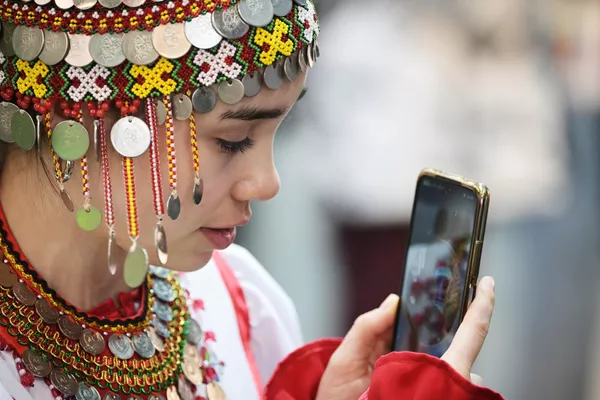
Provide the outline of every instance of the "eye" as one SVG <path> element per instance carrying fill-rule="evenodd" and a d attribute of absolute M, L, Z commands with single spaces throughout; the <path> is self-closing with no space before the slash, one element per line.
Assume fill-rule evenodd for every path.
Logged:
<path fill-rule="evenodd" d="M 247 137 L 241 141 L 234 142 L 232 141 L 228 141 L 218 138 L 216 140 L 217 144 L 220 148 L 222 152 L 231 154 L 242 153 L 252 148 L 255 142 L 251 138 Z"/>

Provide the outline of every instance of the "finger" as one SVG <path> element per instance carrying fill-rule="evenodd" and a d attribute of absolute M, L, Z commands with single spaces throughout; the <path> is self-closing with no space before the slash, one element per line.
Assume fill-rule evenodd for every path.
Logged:
<path fill-rule="evenodd" d="M 481 281 L 474 300 L 467 312 L 449 348 L 441 358 L 447 362 L 458 372 L 467 379 L 470 377 L 470 370 L 478 355 L 484 343 L 490 324 L 494 306 L 494 283 L 493 279 L 489 277 L 485 277 Z"/>
<path fill-rule="evenodd" d="M 470 379 L 472 383 L 478 386 L 483 386 L 484 381 L 482 377 L 479 375 L 470 373 Z"/>

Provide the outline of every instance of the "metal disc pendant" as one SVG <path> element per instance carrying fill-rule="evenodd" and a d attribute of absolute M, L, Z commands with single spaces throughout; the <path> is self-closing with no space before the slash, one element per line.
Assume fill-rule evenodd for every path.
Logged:
<path fill-rule="evenodd" d="M 199 344 L 202 339 L 203 335 L 203 331 L 197 321 L 193 319 L 189 319 L 188 325 L 187 329 L 188 329 L 187 341 L 191 344 L 195 346 Z"/>
<path fill-rule="evenodd" d="M 86 35 L 82 34 L 68 34 L 70 45 L 69 50 L 64 60 L 70 65 L 76 67 L 84 67 L 90 64 L 94 61 L 90 51 L 89 47 L 91 40 L 91 36 Z"/>
<path fill-rule="evenodd" d="M 103 7 L 111 9 L 115 8 L 121 5 L 122 4 L 122 0 L 99 0 L 99 2 Z"/>
<path fill-rule="evenodd" d="M 149 269 L 147 252 L 142 246 L 134 245 L 126 257 L 124 264 L 124 278 L 127 285 L 132 288 L 136 288 L 142 285 L 146 278 Z"/>
<path fill-rule="evenodd" d="M 133 335 L 132 339 L 133 347 L 136 353 L 142 357 L 148 359 L 153 357 L 156 350 L 149 336 L 144 332 L 139 335 Z"/>
<path fill-rule="evenodd" d="M 308 62 L 306 58 L 306 53 L 302 50 L 301 49 L 298 53 L 298 61 L 300 69 L 303 72 L 301 73 L 306 73 L 308 69 Z"/>
<path fill-rule="evenodd" d="M 182 400 L 177 392 L 177 389 L 173 386 L 171 386 L 166 389 L 167 400 Z"/>
<path fill-rule="evenodd" d="M 227 400 L 227 398 L 223 390 L 215 381 L 208 383 L 207 388 L 207 396 L 208 400 Z"/>
<path fill-rule="evenodd" d="M 223 102 L 227 104 L 232 105 L 236 104 L 243 99 L 245 91 L 243 83 L 239 79 L 234 79 L 230 81 L 221 82 L 218 87 L 218 91 L 219 97 Z"/>
<path fill-rule="evenodd" d="M 152 32 L 146 31 L 131 30 L 124 35 L 122 45 L 123 52 L 128 61 L 136 65 L 146 66 L 152 63 L 158 59 L 159 55 L 154 46 L 152 39 Z"/>
<path fill-rule="evenodd" d="M 148 400 L 167 400 L 163 395 L 159 394 L 153 394 L 148 397 Z"/>
<path fill-rule="evenodd" d="M 73 121 L 63 121 L 56 125 L 52 133 L 51 140 L 52 147 L 56 153 L 61 159 L 69 161 L 75 161 L 81 159 L 87 152 L 90 145 L 89 134 L 86 128 L 80 123 Z"/>
<path fill-rule="evenodd" d="M 241 18 L 238 11 L 238 7 L 231 6 L 225 10 L 221 9 L 212 13 L 212 22 L 213 26 L 218 33 L 227 39 L 231 40 L 240 39 L 248 33 L 250 27 Z"/>
<path fill-rule="evenodd" d="M 49 374 L 50 381 L 54 387 L 66 397 L 74 396 L 78 390 L 78 384 L 76 380 L 72 375 L 57 369 L 55 369 Z"/>
<path fill-rule="evenodd" d="M 34 146 L 37 134 L 36 133 L 36 128 L 32 117 L 25 110 L 20 110 L 13 114 L 11 121 L 11 128 L 15 142 L 20 148 L 26 151 L 31 150 Z"/>
<path fill-rule="evenodd" d="M 94 355 L 99 355 L 104 351 L 106 346 L 104 338 L 99 332 L 94 332 L 88 329 L 83 330 L 79 343 L 87 353 Z"/>
<path fill-rule="evenodd" d="M 184 361 L 182 364 L 182 369 L 185 376 L 192 384 L 197 385 L 201 385 L 203 382 L 203 376 L 201 366 L 201 362 L 198 354 L 198 358 L 193 358 L 185 357 Z"/>
<path fill-rule="evenodd" d="M 3 264 L 1 269 L 0 267 L 0 286 L 4 287 L 5 288 L 12 288 L 18 281 L 18 280 L 17 276 L 13 274 L 8 265 L 4 264 Z"/>
<path fill-rule="evenodd" d="M 282 68 L 280 64 L 275 63 L 265 68 L 264 73 L 264 82 L 266 86 L 270 89 L 275 90 L 279 88 L 283 83 Z"/>
<path fill-rule="evenodd" d="M 262 87 L 262 78 L 260 73 L 256 72 L 251 73 L 247 74 L 242 78 L 242 82 L 244 86 L 244 95 L 247 97 L 253 97 L 257 95 L 260 91 Z"/>
<path fill-rule="evenodd" d="M 115 258 L 117 248 L 116 241 L 116 234 L 114 230 L 111 230 L 109 234 L 108 249 L 108 267 L 110 275 L 115 275 L 117 270 L 116 257 Z"/>
<path fill-rule="evenodd" d="M 184 23 L 177 23 L 173 24 L 160 25 L 153 30 L 152 35 L 153 43 L 156 50 L 161 56 L 172 60 L 180 58 L 189 52 L 193 44 L 191 44 L 185 35 L 185 30 Z"/>
<path fill-rule="evenodd" d="M 72 200 L 66 189 L 65 190 L 64 188 L 60 190 L 61 201 L 62 200 L 64 204 L 68 211 L 73 212 L 74 210 L 74 205 Z"/>
<path fill-rule="evenodd" d="M 205 13 L 207 14 L 202 14 L 189 21 L 185 22 L 184 31 L 189 42 L 197 48 L 206 50 L 215 47 L 222 41 L 223 37 L 213 28 L 211 13 Z"/>
<path fill-rule="evenodd" d="M 188 120 L 191 115 L 193 110 L 192 103 L 188 96 L 184 94 L 179 94 L 174 97 L 173 103 L 173 107 L 174 115 L 175 119 L 180 120 Z"/>
<path fill-rule="evenodd" d="M 147 330 L 149 337 L 153 344 L 156 350 L 160 351 L 158 352 L 163 352 L 164 350 L 164 344 L 163 340 L 157 333 L 155 328 L 153 327 L 148 327 Z"/>
<path fill-rule="evenodd" d="M 284 17 L 288 15 L 291 11 L 293 7 L 293 1 L 291 0 L 271 0 L 273 5 L 275 15 L 280 17 Z"/>
<path fill-rule="evenodd" d="M 170 306 L 167 304 L 157 299 L 154 300 L 154 306 L 153 304 L 152 310 L 160 319 L 166 322 L 168 322 L 172 321 L 173 317 L 173 312 Z"/>
<path fill-rule="evenodd" d="M 111 392 L 107 393 L 106 393 L 102 399 L 103 400 L 121 400 L 121 398 L 120 396 L 115 394 Z"/>
<path fill-rule="evenodd" d="M 21 358 L 26 368 L 30 373 L 36 377 L 42 378 L 48 376 L 52 369 L 51 363 L 40 353 L 36 351 L 31 349 L 26 349 Z"/>
<path fill-rule="evenodd" d="M 13 293 L 16 299 L 22 304 L 26 306 L 34 306 L 37 300 L 37 298 L 33 292 L 22 282 L 17 282 L 12 288 Z"/>
<path fill-rule="evenodd" d="M 156 279 L 153 283 L 153 290 L 155 294 L 159 299 L 168 303 L 174 301 L 176 297 L 175 292 L 172 286 L 166 281 L 160 279 Z"/>
<path fill-rule="evenodd" d="M 113 355 L 117 357 L 122 360 L 127 360 L 134 356 L 134 351 L 132 343 L 130 339 L 125 335 L 121 335 L 113 334 L 109 339 L 108 346 Z"/>
<path fill-rule="evenodd" d="M 68 338 L 74 340 L 80 340 L 82 333 L 82 328 L 77 322 L 72 321 L 68 316 L 64 315 L 58 318 L 58 326 L 61 332 Z"/>
<path fill-rule="evenodd" d="M 159 99 L 156 103 L 156 107 L 157 121 L 158 125 L 160 126 L 164 125 L 166 121 L 167 113 L 165 105 L 163 101 Z"/>
<path fill-rule="evenodd" d="M 44 31 L 35 27 L 30 27 L 23 25 L 18 25 L 14 31 L 12 37 L 12 44 L 17 57 L 28 62 L 32 61 L 40 55 L 44 45 Z"/>
<path fill-rule="evenodd" d="M 75 395 L 76 400 L 101 400 L 101 397 L 97 389 L 92 386 L 88 386 L 86 383 L 80 382 L 77 393 Z"/>
<path fill-rule="evenodd" d="M 5 57 L 11 57 L 15 55 L 14 47 L 13 45 L 12 38 L 15 30 L 17 26 L 11 23 L 6 22 L 2 22 L 2 38 L 0 41 L 0 50 Z"/>
<path fill-rule="evenodd" d="M 201 113 L 207 113 L 213 110 L 216 105 L 217 101 L 217 94 L 212 88 L 208 87 L 202 87 L 196 90 L 195 90 L 192 96 L 192 101 L 194 110 Z"/>
<path fill-rule="evenodd" d="M 238 4 L 238 11 L 242 19 L 248 24 L 255 27 L 266 27 L 272 20 L 274 16 L 274 9 L 271 0 L 241 0 Z"/>
<path fill-rule="evenodd" d="M 0 105 L 0 140 L 6 143 L 14 143 L 15 141 L 13 133 L 11 128 L 12 118 L 15 113 L 19 111 L 19 108 L 15 104 L 7 102 L 2 102 Z"/>
<path fill-rule="evenodd" d="M 58 311 L 53 307 L 44 299 L 38 299 L 35 305 L 36 312 L 42 319 L 45 323 L 51 325 L 56 324 L 60 315 Z"/>
<path fill-rule="evenodd" d="M 171 335 L 167 325 L 160 320 L 156 318 L 154 318 L 151 322 L 151 324 L 155 329 L 159 336 L 164 337 L 162 338 L 168 339 Z"/>
<path fill-rule="evenodd" d="M 175 220 L 179 217 L 181 209 L 181 204 L 180 199 L 177 193 L 176 192 L 172 192 L 168 199 L 167 204 L 167 213 L 169 217 L 173 220 Z"/>
<path fill-rule="evenodd" d="M 157 278 L 166 279 L 170 276 L 171 272 L 171 271 L 165 268 L 151 265 L 149 269 L 151 274 Z"/>
<path fill-rule="evenodd" d="M 181 400 L 194 400 L 194 395 L 188 382 L 184 379 L 179 379 L 177 383 L 178 387 L 178 392 L 180 396 Z"/>
<path fill-rule="evenodd" d="M 97 207 L 89 205 L 87 211 L 85 206 L 80 207 L 76 215 L 76 221 L 78 226 L 83 230 L 88 231 L 92 231 L 98 228 L 102 221 L 102 216 L 100 211 Z"/>
<path fill-rule="evenodd" d="M 102 66 L 109 68 L 113 68 L 125 62 L 126 57 L 122 49 L 123 47 L 123 42 L 124 34 L 116 34 L 108 33 L 106 34 L 95 34 L 90 41 L 90 52 L 95 62 Z"/>
<path fill-rule="evenodd" d="M 193 189 L 193 200 L 196 205 L 198 205 L 201 203 L 203 196 L 203 182 L 200 178 L 200 180 L 195 181 Z"/>
<path fill-rule="evenodd" d="M 311 50 L 311 46 L 309 45 L 310 46 L 305 46 L 303 50 L 302 51 L 306 53 L 306 57 L 307 63 L 309 68 L 311 68 L 315 65 L 314 64 L 313 54 Z"/>
<path fill-rule="evenodd" d="M 146 152 L 150 145 L 151 139 L 151 134 L 147 124 L 139 118 L 130 116 L 119 119 L 111 129 L 111 141 L 113 146 L 119 154 L 125 157 L 135 158 L 140 156 Z"/>
<path fill-rule="evenodd" d="M 88 10 L 95 6 L 97 2 L 97 0 L 73 0 L 75 7 L 81 10 Z"/>
<path fill-rule="evenodd" d="M 154 240 L 158 258 L 161 264 L 165 265 L 168 260 L 168 251 L 166 233 L 162 223 L 158 223 L 155 230 Z"/>
<path fill-rule="evenodd" d="M 295 54 L 294 56 L 290 57 L 287 58 L 284 63 L 284 72 L 287 79 L 291 82 L 295 82 L 298 77 L 299 73 L 299 69 L 297 59 Z"/>
<path fill-rule="evenodd" d="M 292 0 L 297 4 L 302 6 L 306 6 L 308 0 Z"/>

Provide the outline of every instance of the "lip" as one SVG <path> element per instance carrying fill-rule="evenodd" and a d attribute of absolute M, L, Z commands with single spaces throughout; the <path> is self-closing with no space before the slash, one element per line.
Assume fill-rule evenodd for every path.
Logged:
<path fill-rule="evenodd" d="M 199 229 L 199 230 L 213 246 L 217 250 L 223 250 L 230 246 L 234 242 L 236 235 L 236 227 L 218 229 L 205 227 Z"/>

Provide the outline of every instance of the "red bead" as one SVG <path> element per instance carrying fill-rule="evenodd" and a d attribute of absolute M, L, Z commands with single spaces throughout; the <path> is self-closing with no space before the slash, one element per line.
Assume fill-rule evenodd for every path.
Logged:
<path fill-rule="evenodd" d="M 34 104 L 38 104 L 40 101 L 40 99 L 36 97 L 32 99 L 32 100 Z"/>
<path fill-rule="evenodd" d="M 76 110 L 74 111 L 79 112 L 81 109 L 81 103 L 75 103 L 73 106 L 73 110 Z"/>
<path fill-rule="evenodd" d="M 38 113 L 42 113 L 41 111 L 41 107 L 39 103 L 35 103 L 33 109 L 34 107 L 34 110 Z"/>
<path fill-rule="evenodd" d="M 95 117 L 97 116 L 97 110 L 93 109 L 91 109 L 89 110 L 90 116 Z"/>
<path fill-rule="evenodd" d="M 128 107 L 124 106 L 123 105 L 120 109 L 122 116 L 123 116 L 127 115 L 128 111 Z"/>
<path fill-rule="evenodd" d="M 103 111 L 108 111 L 110 108 L 110 104 L 109 102 L 106 102 L 102 103 L 101 107 Z"/>
<path fill-rule="evenodd" d="M 31 373 L 27 372 L 19 378 L 23 386 L 26 387 L 32 387 L 34 383 L 35 378 L 34 377 Z"/>
<path fill-rule="evenodd" d="M 65 110 L 69 108 L 68 102 L 63 100 L 64 101 L 61 101 L 60 105 L 61 109 Z"/>
<path fill-rule="evenodd" d="M 16 95 L 17 98 L 19 99 L 23 98 L 23 94 L 19 92 L 17 92 Z"/>
<path fill-rule="evenodd" d="M 135 98 L 132 103 L 133 103 L 134 106 L 139 107 L 139 106 L 141 103 L 140 99 L 136 98 Z"/>
<path fill-rule="evenodd" d="M 104 116 L 105 111 L 102 109 L 98 109 L 100 110 L 96 110 L 96 116 L 99 118 L 103 118 Z"/>
<path fill-rule="evenodd" d="M 129 106 L 129 113 L 132 114 L 137 114 L 138 110 L 138 107 L 134 105 L 130 105 L 132 106 Z"/>
<path fill-rule="evenodd" d="M 116 100 L 115 104 L 117 107 L 118 108 L 122 108 L 123 106 L 123 101 L 121 100 Z"/>

